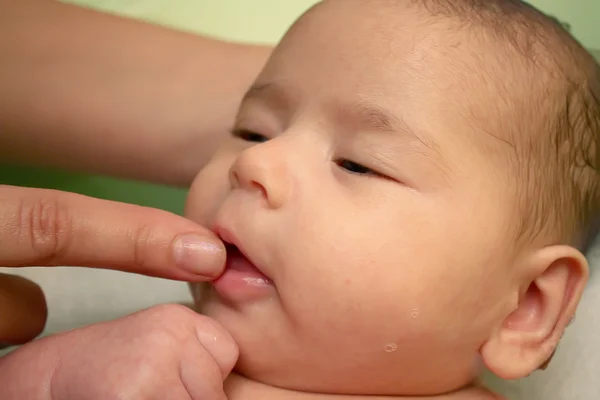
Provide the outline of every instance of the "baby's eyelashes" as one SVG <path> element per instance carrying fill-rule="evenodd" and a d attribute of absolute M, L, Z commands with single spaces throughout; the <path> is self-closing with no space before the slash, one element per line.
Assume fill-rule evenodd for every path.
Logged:
<path fill-rule="evenodd" d="M 340 158 L 333 161 L 337 166 L 346 172 L 357 175 L 362 175 L 390 179 L 389 177 L 366 166 L 345 158 Z M 231 130 L 231 135 L 246 142 L 259 143 L 263 143 L 269 140 L 270 138 L 264 135 L 251 130 L 240 128 L 235 128 Z"/>
<path fill-rule="evenodd" d="M 335 162 L 340 168 L 352 174 L 359 175 L 363 175 L 383 178 L 385 179 L 389 179 L 389 177 L 370 168 L 356 162 L 346 159 L 339 159 L 335 161 Z"/>
<path fill-rule="evenodd" d="M 374 175 L 378 173 L 362 165 L 352 161 L 345 159 L 341 159 L 336 161 L 336 163 L 340 168 L 344 169 L 349 172 L 357 174 L 365 174 Z"/>
<path fill-rule="evenodd" d="M 269 140 L 269 138 L 259 133 L 244 129 L 233 129 L 231 132 L 234 137 L 250 142 L 261 143 L 265 142 Z"/>

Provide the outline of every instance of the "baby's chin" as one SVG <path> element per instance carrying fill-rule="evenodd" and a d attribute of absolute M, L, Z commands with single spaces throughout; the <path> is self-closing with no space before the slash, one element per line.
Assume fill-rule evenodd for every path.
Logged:
<path fill-rule="evenodd" d="M 383 396 L 410 395 L 430 396 L 435 394 L 452 392 L 471 384 L 478 374 L 474 369 L 467 375 L 444 374 L 446 379 L 436 379 L 430 367 L 423 368 L 413 365 L 405 356 L 412 350 L 401 347 L 385 354 L 383 358 L 373 358 L 373 353 L 349 352 L 331 352 L 329 347 L 318 343 L 314 346 L 293 334 L 299 330 L 298 325 L 290 331 L 288 324 L 281 323 L 282 317 L 271 308 L 272 304 L 253 304 L 253 306 L 233 307 L 217 296 L 209 284 L 190 284 L 195 301 L 196 311 L 214 319 L 229 331 L 238 344 L 240 353 L 233 380 L 244 379 L 256 385 L 302 393 L 346 395 L 379 395 Z M 432 361 L 427 354 L 411 351 L 416 358 L 429 360 L 427 366 Z M 345 368 L 356 364 L 356 360 L 362 360 L 362 368 Z M 387 358 L 393 354 L 401 357 Z M 321 371 L 314 367 L 321 364 Z M 409 380 L 403 383 L 402 377 Z"/>
<path fill-rule="evenodd" d="M 446 399 L 442 395 L 456 392 L 472 386 L 474 381 L 455 381 L 452 388 L 440 389 L 426 383 L 437 381 L 433 375 L 424 377 L 420 384 L 398 384 L 406 375 L 399 371 L 394 376 L 395 380 L 390 379 L 388 366 L 374 367 L 365 367 L 371 371 L 364 374 L 357 373 L 348 375 L 344 374 L 315 374 L 313 369 L 309 365 L 316 365 L 320 362 L 318 357 L 309 357 L 313 362 L 305 360 L 294 365 L 288 365 L 282 368 L 282 371 L 273 371 L 274 366 L 270 363 L 266 369 L 264 357 L 260 356 L 255 359 L 256 353 L 250 354 L 244 346 L 240 346 L 240 358 L 234 370 L 239 377 L 254 382 L 254 384 L 289 392 L 319 395 L 323 396 L 327 395 L 329 400 L 340 398 L 345 400 L 348 396 L 367 399 L 376 398 L 423 398 Z"/>

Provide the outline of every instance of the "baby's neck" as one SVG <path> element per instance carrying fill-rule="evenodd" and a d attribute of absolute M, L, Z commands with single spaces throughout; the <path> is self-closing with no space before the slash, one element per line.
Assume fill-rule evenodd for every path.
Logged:
<path fill-rule="evenodd" d="M 394 397 L 372 396 L 330 395 L 300 392 L 281 389 L 259 383 L 232 373 L 227 379 L 225 383 L 225 390 L 228 400 L 385 400 L 474 400 L 503 400 L 503 398 L 492 393 L 482 388 L 475 387 L 469 388 L 450 394 L 438 396 L 424 397 L 408 397 L 398 396 Z"/>

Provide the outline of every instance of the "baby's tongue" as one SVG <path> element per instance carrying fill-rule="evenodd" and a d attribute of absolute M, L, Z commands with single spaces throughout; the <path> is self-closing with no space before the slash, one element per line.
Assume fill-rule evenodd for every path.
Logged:
<path fill-rule="evenodd" d="M 226 249 L 227 253 L 226 267 L 222 275 L 212 282 L 212 286 L 221 297 L 232 303 L 245 303 L 249 301 L 255 301 L 273 296 L 274 290 L 274 286 L 271 280 L 266 276 L 246 257 L 242 253 L 239 249 L 229 244 Z"/>
<path fill-rule="evenodd" d="M 253 264 L 237 247 L 232 245 L 228 245 L 226 249 L 227 253 L 226 273 L 228 270 L 232 272 L 235 271 L 244 275 L 249 278 L 258 278 L 268 280 L 268 278 L 260 271 Z"/>

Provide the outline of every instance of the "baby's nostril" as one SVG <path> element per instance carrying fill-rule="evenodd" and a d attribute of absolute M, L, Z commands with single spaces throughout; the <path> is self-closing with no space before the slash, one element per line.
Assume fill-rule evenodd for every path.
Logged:
<path fill-rule="evenodd" d="M 238 173 L 233 169 L 231 170 L 230 171 L 230 184 L 234 187 L 239 187 L 240 185 L 240 181 Z"/>
<path fill-rule="evenodd" d="M 256 181 L 251 181 L 250 184 L 252 188 L 256 190 L 261 192 L 261 193 L 265 198 L 267 197 L 267 193 L 265 187 Z"/>

